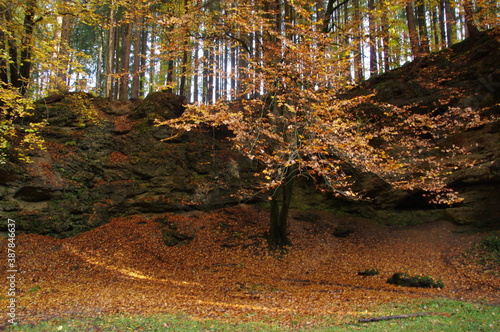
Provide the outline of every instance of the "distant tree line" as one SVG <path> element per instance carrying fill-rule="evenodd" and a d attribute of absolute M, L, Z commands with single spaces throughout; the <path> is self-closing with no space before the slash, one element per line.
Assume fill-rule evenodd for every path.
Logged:
<path fill-rule="evenodd" d="M 498 25 L 498 0 L 396 0 L 347 0 L 271 1 L 241 0 L 235 1 L 205 0 L 0 0 L 0 81 L 17 89 L 21 94 L 39 97 L 52 93 L 73 90 L 93 91 L 99 95 L 115 99 L 139 98 L 153 90 L 166 89 L 189 98 L 191 102 L 211 103 L 219 99 L 232 99 L 251 85 L 255 88 L 247 94 L 265 94 L 264 90 L 252 84 L 258 78 L 249 76 L 248 66 L 264 62 L 261 46 L 266 27 L 258 18 L 260 10 L 271 12 L 277 17 L 276 30 L 312 23 L 315 30 L 327 36 L 332 42 L 322 50 L 339 63 L 330 69 L 349 82 L 358 82 L 396 67 L 409 60 L 446 47 L 478 32 Z M 289 38 L 295 42 L 304 37 L 291 33 Z"/>

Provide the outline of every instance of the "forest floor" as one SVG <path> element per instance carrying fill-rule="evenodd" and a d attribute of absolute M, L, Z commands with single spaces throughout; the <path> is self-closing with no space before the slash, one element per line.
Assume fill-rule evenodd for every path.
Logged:
<path fill-rule="evenodd" d="M 253 206 L 239 206 L 212 211 L 116 218 L 107 224 L 72 238 L 60 239 L 30 234 L 20 234 L 16 237 L 18 270 L 17 279 L 17 317 L 20 324 L 33 323 L 57 317 L 126 314 L 146 315 L 163 313 L 184 314 L 197 318 L 213 318 L 225 320 L 252 321 L 271 319 L 286 323 L 303 318 L 309 323 L 322 317 L 369 316 L 370 308 L 383 303 L 435 298 L 448 298 L 500 305 L 500 268 L 475 264 L 472 250 L 485 234 L 477 232 L 466 232 L 464 228 L 446 222 L 409 226 L 383 226 L 366 219 L 348 216 L 340 217 L 325 211 L 292 211 L 290 234 L 293 245 L 287 253 L 279 256 L 269 253 L 264 235 L 267 226 L 268 210 Z M 410 288 L 391 285 L 385 282 L 395 272 L 429 275 L 444 282 L 444 288 Z M 195 238 L 188 244 L 168 247 L 162 240 L 162 229 L 176 229 L 177 233 L 189 234 Z M 353 233 L 346 237 L 337 237 L 333 234 L 341 226 Z M 373 276 L 360 276 L 358 272 L 376 268 L 381 274 Z M 7 238 L 1 238 L 1 248 L 7 248 Z M 1 306 L 6 307 L 8 299 L 1 296 Z"/>

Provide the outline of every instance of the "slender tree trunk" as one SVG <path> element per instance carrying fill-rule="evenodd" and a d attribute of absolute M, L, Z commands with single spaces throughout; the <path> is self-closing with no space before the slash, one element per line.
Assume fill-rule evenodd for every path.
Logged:
<path fill-rule="evenodd" d="M 376 75 L 378 72 L 377 68 L 376 47 L 377 42 L 375 21 L 374 14 L 375 7 L 374 6 L 374 0 L 368 0 L 369 20 L 369 39 L 370 61 L 370 76 Z"/>
<path fill-rule="evenodd" d="M 429 36 L 428 34 L 425 13 L 426 11 L 424 2 L 425 1 L 421 0 L 417 2 L 416 8 L 417 16 L 417 21 L 419 38 L 420 54 L 426 54 L 430 52 L 429 43 Z"/>
<path fill-rule="evenodd" d="M 187 96 L 186 89 L 187 74 L 188 62 L 189 59 L 188 54 L 188 50 L 184 48 L 183 52 L 181 68 L 180 79 L 179 91 L 179 95 L 183 96 Z M 188 43 L 187 39 L 184 43 L 184 47 L 186 48 L 188 47 Z"/>
<path fill-rule="evenodd" d="M 381 4 L 383 6 L 382 10 L 381 21 L 381 30 L 383 47 L 384 69 L 386 72 L 390 70 L 390 61 L 389 34 L 389 27 L 387 15 L 387 8 L 384 1 L 382 1 Z"/>
<path fill-rule="evenodd" d="M 446 28 L 445 13 L 445 9 L 444 2 L 440 0 L 438 9 L 439 11 L 438 17 L 439 21 L 439 25 L 440 35 L 441 36 L 440 41 L 440 46 L 441 48 L 445 48 L 447 44 L 446 41 Z"/>
<path fill-rule="evenodd" d="M 96 67 L 97 67 L 96 73 L 95 75 L 96 87 L 100 92 L 101 90 L 101 95 L 103 95 L 105 91 L 105 87 L 103 81 L 103 73 L 104 73 L 103 69 L 104 55 L 104 42 L 105 38 L 103 32 L 101 32 L 101 37 L 100 39 L 98 55 Z"/>
<path fill-rule="evenodd" d="M 130 61 L 131 47 L 132 27 L 132 23 L 127 23 L 123 25 L 122 38 L 122 48 L 123 50 L 122 57 L 120 83 L 119 95 L 119 99 L 123 101 L 128 100 L 129 96 L 128 94 L 129 90 Z"/>
<path fill-rule="evenodd" d="M 413 2 L 409 1 L 405 7 L 409 35 L 411 51 L 415 58 L 421 57 L 420 56 L 420 44 L 418 38 L 418 34 L 415 19 L 414 13 Z"/>
<path fill-rule="evenodd" d="M 9 83 L 8 68 L 7 60 L 4 56 L 0 56 L 0 82 L 7 84 Z M 3 27 L 8 29 L 8 27 L 10 24 L 7 17 L 10 9 L 3 5 L 0 5 L 0 23 Z M 6 38 L 7 38 L 6 34 L 5 34 L 3 29 L 0 29 L 0 49 L 7 53 L 9 49 L 9 44 Z"/>
<path fill-rule="evenodd" d="M 141 56 L 140 60 L 139 83 L 139 92 L 141 97 L 143 97 L 145 93 L 146 81 L 146 66 L 147 62 L 146 61 L 148 49 L 148 38 L 149 32 L 147 26 L 146 28 L 142 28 L 141 39 L 141 52 L 140 50 Z"/>
<path fill-rule="evenodd" d="M 115 54 L 113 58 L 114 63 L 113 67 L 114 67 L 113 73 L 114 81 L 111 94 L 114 100 L 119 98 L 119 94 L 120 82 L 118 77 L 115 76 L 121 73 L 121 68 L 123 61 L 123 57 L 122 32 L 124 30 L 124 26 L 117 26 L 114 36 L 114 46 Z"/>
<path fill-rule="evenodd" d="M 0 82 L 7 84 L 9 83 L 7 62 L 5 58 L 3 56 L 1 57 L 0 58 Z M 5 41 L 5 34 L 0 29 L 0 49 L 5 50 L 7 49 L 7 44 Z"/>
<path fill-rule="evenodd" d="M 135 27 L 133 49 L 134 47 L 133 56 L 132 76 L 131 97 L 133 100 L 139 98 L 140 88 L 140 75 L 141 41 L 142 41 L 141 37 L 142 29 L 141 18 L 138 17 L 135 21 L 134 26 Z"/>
<path fill-rule="evenodd" d="M 474 39 L 480 36 L 480 32 L 475 23 L 474 24 L 473 11 L 473 5 L 471 1 L 470 0 L 466 0 L 463 5 L 464 9 L 466 30 L 466 35 L 472 39 Z"/>
<path fill-rule="evenodd" d="M 111 4 L 109 20 L 108 43 L 107 59 L 106 66 L 106 74 L 105 97 L 113 99 L 114 73 L 114 66 L 115 44 L 115 30 L 116 10 L 113 6 L 115 1 L 111 1 Z"/>
<path fill-rule="evenodd" d="M 26 8 L 24 22 L 24 32 L 22 40 L 21 57 L 19 72 L 19 84 L 20 92 L 23 96 L 27 93 L 30 79 L 31 77 L 31 65 L 33 36 L 35 25 L 35 9 L 37 5 L 35 0 L 29 0 L 26 5 Z"/>
<path fill-rule="evenodd" d="M 439 28 L 438 11 L 436 6 L 432 6 L 431 9 L 431 27 L 430 32 L 431 30 L 432 38 L 433 42 L 431 46 L 431 50 L 434 51 L 438 50 L 440 47 L 440 37 Z"/>
<path fill-rule="evenodd" d="M 189 44 L 189 39 L 188 37 L 190 33 L 188 25 L 184 32 L 185 35 L 183 45 L 183 51 L 181 69 L 180 76 L 179 95 L 183 96 L 187 96 L 186 89 L 187 73 L 189 57 L 189 50 L 188 52 Z M 184 0 L 184 13 L 187 14 L 189 9 L 189 0 Z"/>
<path fill-rule="evenodd" d="M 59 42 L 59 52 L 58 57 L 61 62 L 61 66 L 57 70 L 57 80 L 56 87 L 59 92 L 65 92 L 69 90 L 68 85 L 68 73 L 69 69 L 68 48 L 70 43 L 70 39 L 72 19 L 70 15 L 64 15 L 62 18 L 61 30 Z M 65 0 L 65 5 L 69 1 Z"/>
<path fill-rule="evenodd" d="M 455 9 L 450 2 L 450 0 L 444 0 L 444 5 L 446 13 L 446 21 L 447 41 L 447 45 L 448 47 L 452 45 L 456 42 L 457 38 L 456 33 L 457 30 L 456 25 L 456 20 Z"/>
<path fill-rule="evenodd" d="M 360 9 L 359 0 L 354 0 L 354 6 L 355 34 L 354 38 L 355 42 L 354 66 L 355 80 L 356 82 L 360 82 L 364 79 L 363 70 L 362 56 L 363 52 L 362 37 L 363 33 L 362 29 Z"/>
<path fill-rule="evenodd" d="M 229 78 L 230 80 L 230 99 L 234 101 L 235 98 L 237 86 L 236 81 L 237 83 L 237 76 L 236 78 L 237 72 L 237 48 L 236 46 L 232 46 L 230 50 L 231 68 L 231 74 Z"/>
<path fill-rule="evenodd" d="M 15 38 L 15 34 L 11 33 L 4 37 L 8 38 L 5 42 L 6 47 L 9 58 L 8 64 L 5 64 L 5 73 L 8 77 L 5 83 L 11 83 L 15 88 L 20 88 L 19 73 L 19 59 L 18 55 L 19 51 L 16 39 Z M 4 19 L 3 23 L 4 27 L 11 31 L 13 27 L 14 22 L 12 14 L 12 4 L 7 3 L 4 10 L 2 12 Z"/>

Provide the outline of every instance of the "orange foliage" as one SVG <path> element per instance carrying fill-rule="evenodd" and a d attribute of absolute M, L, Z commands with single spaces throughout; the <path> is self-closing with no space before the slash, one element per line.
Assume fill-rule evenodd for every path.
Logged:
<path fill-rule="evenodd" d="M 322 178 L 321 183 L 336 195 L 364 198 L 363 193 L 354 190 L 356 177 L 352 175 L 353 171 L 369 173 L 395 187 L 411 191 L 420 189 L 427 192 L 431 203 L 452 204 L 462 201 L 455 192 L 446 187 L 446 177 L 454 167 L 452 157 L 463 150 L 441 147 L 436 143 L 442 138 L 462 130 L 478 126 L 488 121 L 479 117 L 479 112 L 471 109 L 452 108 L 438 115 L 414 113 L 408 108 L 374 102 L 368 95 L 345 100 L 338 99 L 339 93 L 348 88 L 347 78 L 338 73 L 349 69 L 348 65 L 332 54 L 337 47 L 330 35 L 322 32 L 310 11 L 310 3 L 306 1 L 294 1 L 293 10 L 300 19 L 300 24 L 290 24 L 265 2 L 260 8 L 257 1 L 255 10 L 228 11 L 224 18 L 235 30 L 260 36 L 256 46 L 258 55 L 242 52 L 246 65 L 238 83 L 245 88 L 241 91 L 232 91 L 238 102 L 218 101 L 212 104 L 191 105 L 181 118 L 162 123 L 186 132 L 203 124 L 227 128 L 234 133 L 234 147 L 244 155 L 259 162 L 263 167 L 260 177 L 262 187 L 271 197 L 282 184 L 291 182 L 290 173 L 311 175 L 316 178 Z"/>
<path fill-rule="evenodd" d="M 128 115 L 124 115 L 122 116 L 118 116 L 113 118 L 114 127 L 115 131 L 119 131 L 120 132 L 124 131 L 128 131 L 132 129 L 134 122 L 129 119 Z"/>

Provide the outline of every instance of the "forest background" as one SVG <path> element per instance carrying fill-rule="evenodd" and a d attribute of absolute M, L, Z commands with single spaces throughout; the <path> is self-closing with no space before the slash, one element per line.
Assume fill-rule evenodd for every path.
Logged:
<path fill-rule="evenodd" d="M 412 59 L 449 46 L 481 30 L 492 28 L 498 23 L 498 1 L 491 0 L 463 1 L 377 1 L 373 0 L 285 1 L 160 1 L 117 0 L 103 1 L 37 0 L 7 1 L 0 2 L 1 81 L 19 89 L 21 94 L 36 98 L 70 90 L 88 91 L 114 99 L 142 98 L 149 92 L 170 88 L 176 94 L 187 96 L 189 102 L 211 103 L 219 99 L 234 99 L 243 95 L 266 94 L 262 78 L 257 77 L 255 67 L 264 63 L 264 44 L 267 34 L 274 32 L 288 35 L 290 50 L 313 39 L 316 45 L 323 42 L 322 53 L 326 53 L 331 60 L 325 64 L 333 75 L 340 76 L 336 90 L 397 67 Z M 290 54 L 282 53 L 280 57 L 285 58 Z"/>

